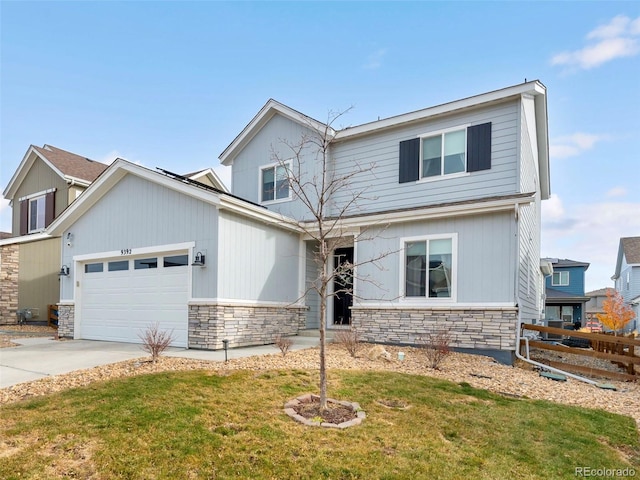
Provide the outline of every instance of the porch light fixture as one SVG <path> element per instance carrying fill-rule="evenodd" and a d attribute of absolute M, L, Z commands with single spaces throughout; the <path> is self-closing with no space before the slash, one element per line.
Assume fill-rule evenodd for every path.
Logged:
<path fill-rule="evenodd" d="M 58 274 L 60 276 L 69 276 L 70 272 L 69 268 L 67 265 L 63 265 L 60 270 Z"/>
<path fill-rule="evenodd" d="M 195 266 L 204 267 L 205 265 L 205 255 L 201 252 L 200 251 L 196 253 L 193 263 L 190 265 Z"/>

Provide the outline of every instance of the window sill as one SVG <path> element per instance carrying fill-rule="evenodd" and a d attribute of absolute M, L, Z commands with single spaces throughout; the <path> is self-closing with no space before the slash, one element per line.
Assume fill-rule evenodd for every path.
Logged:
<path fill-rule="evenodd" d="M 288 202 L 292 200 L 291 196 L 286 198 L 274 200 L 264 201 L 263 201 L 259 204 L 265 206 L 276 204 Z"/>
<path fill-rule="evenodd" d="M 460 178 L 470 176 L 471 172 L 461 172 L 459 173 L 451 174 L 435 176 L 431 177 L 424 177 L 420 179 L 415 182 L 416 184 L 429 183 L 441 181 L 445 180 L 450 179 Z"/>

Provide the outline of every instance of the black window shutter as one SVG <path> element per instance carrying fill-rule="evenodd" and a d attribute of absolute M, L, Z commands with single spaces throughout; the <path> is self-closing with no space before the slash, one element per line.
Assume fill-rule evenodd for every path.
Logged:
<path fill-rule="evenodd" d="M 399 183 L 405 183 L 415 181 L 419 179 L 419 162 L 420 142 L 419 138 L 399 142 Z"/>
<path fill-rule="evenodd" d="M 45 201 L 45 228 L 53 221 L 55 214 L 55 192 L 50 192 L 46 194 Z"/>
<path fill-rule="evenodd" d="M 491 167 L 491 122 L 482 124 L 469 127 L 467 131 L 467 171 L 471 172 L 490 169 Z"/>
<path fill-rule="evenodd" d="M 26 235 L 28 232 L 28 222 L 29 204 L 29 200 L 22 200 L 19 204 L 20 212 L 20 216 L 19 235 Z"/>

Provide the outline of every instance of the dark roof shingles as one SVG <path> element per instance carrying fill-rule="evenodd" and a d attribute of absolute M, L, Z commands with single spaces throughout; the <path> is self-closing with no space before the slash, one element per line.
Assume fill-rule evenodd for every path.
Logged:
<path fill-rule="evenodd" d="M 636 264 L 640 263 L 640 237 L 626 237 L 621 239 L 622 247 L 626 260 L 627 264 Z"/>

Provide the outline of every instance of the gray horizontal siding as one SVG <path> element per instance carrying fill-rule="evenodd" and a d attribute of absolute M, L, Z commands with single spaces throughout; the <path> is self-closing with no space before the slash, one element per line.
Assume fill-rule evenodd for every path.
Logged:
<path fill-rule="evenodd" d="M 333 144 L 332 157 L 333 166 L 337 177 L 344 176 L 358 166 L 365 171 L 355 176 L 350 183 L 350 188 L 341 190 L 334 198 L 337 207 L 348 200 L 353 192 L 364 192 L 363 199 L 352 213 L 379 211 L 498 195 L 516 193 L 520 187 L 517 178 L 517 158 L 518 148 L 517 139 L 519 107 L 516 101 L 508 103 L 429 121 L 352 140 L 347 140 Z M 479 124 L 492 121 L 492 165 L 490 169 L 455 178 L 446 178 L 435 181 L 399 184 L 398 179 L 398 162 L 399 142 L 427 133 L 466 124 Z"/>
<path fill-rule="evenodd" d="M 224 211 L 220 215 L 220 240 L 218 254 L 219 260 L 219 298 L 260 302 L 296 302 L 299 290 L 299 265 L 304 259 L 299 258 L 299 235 Z"/>
<path fill-rule="evenodd" d="M 193 269 L 193 297 L 211 298 L 216 296 L 216 272 L 215 255 L 210 255 L 217 251 L 217 209 L 212 205 L 133 175 L 129 174 L 117 184 L 74 224 L 67 231 L 73 234 L 72 246 L 68 247 L 63 240 L 63 264 L 73 265 L 72 256 L 122 250 L 126 248 L 132 249 L 195 241 L 197 250 L 207 249 L 207 268 Z M 63 300 L 73 299 L 73 282 L 63 278 L 61 294 Z"/>
<path fill-rule="evenodd" d="M 458 302 L 466 303 L 479 302 L 513 302 L 515 295 L 515 264 L 516 254 L 514 217 L 512 211 L 492 214 L 398 224 L 392 225 L 376 234 L 373 229 L 370 233 L 370 239 L 357 242 L 357 260 L 359 265 L 357 269 L 356 295 L 366 301 L 398 300 L 400 293 L 400 284 L 402 277 L 400 251 L 400 238 L 428 235 L 458 233 Z M 362 263 L 374 258 L 385 252 L 390 253 L 375 264 Z"/>

